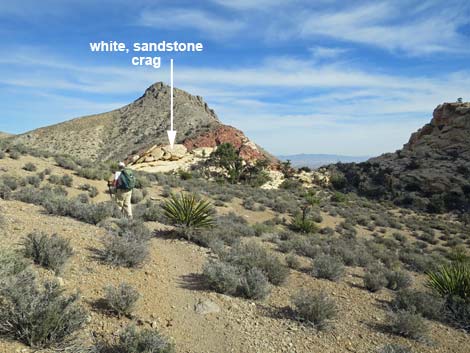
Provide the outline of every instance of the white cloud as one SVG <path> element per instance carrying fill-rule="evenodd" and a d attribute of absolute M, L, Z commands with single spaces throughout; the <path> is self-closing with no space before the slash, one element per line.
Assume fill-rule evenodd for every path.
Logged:
<path fill-rule="evenodd" d="M 225 7 L 240 10 L 266 9 L 269 9 L 276 6 L 283 5 L 287 5 L 290 3 L 294 3 L 299 1 L 297 0 L 255 0 L 257 1 L 251 0 L 212 0 L 212 2 Z"/>
<path fill-rule="evenodd" d="M 442 101 L 453 101 L 464 92 L 470 92 L 470 72 L 465 71 L 439 75 L 407 77 L 356 68 L 347 63 L 321 64 L 306 60 L 284 57 L 268 59 L 256 66 L 219 69 L 204 67 L 178 66 L 175 78 L 176 86 L 197 95 L 202 95 L 223 121 L 242 129 L 257 142 L 276 153 L 313 152 L 349 153 L 370 155 L 399 148 L 408 138 L 410 133 L 429 119 L 433 108 Z M 158 80 L 168 81 L 167 67 L 159 70 L 111 66 L 93 66 L 72 62 L 50 55 L 40 56 L 41 51 L 28 50 L 35 55 L 22 56 L 22 52 L 3 56 L 0 60 L 8 65 L 0 65 L 0 82 L 9 87 L 21 89 L 21 94 L 43 92 L 41 111 L 50 111 L 50 115 L 56 117 L 62 112 L 64 118 L 116 108 L 119 102 L 128 102 L 140 96 L 146 87 Z M 363 136 L 368 130 L 371 136 L 358 144 L 358 136 Z M 285 136 L 281 140 L 265 137 L 268 132 L 276 136 Z M 87 97 L 82 100 L 69 97 Z"/>
<path fill-rule="evenodd" d="M 332 47 L 319 46 L 316 46 L 309 48 L 309 50 L 314 58 L 317 59 L 333 59 L 338 57 L 348 52 L 350 49 L 346 48 Z"/>
<path fill-rule="evenodd" d="M 244 27 L 244 23 L 237 19 L 231 19 L 220 17 L 213 13 L 202 11 L 203 10 L 177 8 L 173 9 L 162 8 L 154 10 L 145 10 L 140 14 L 139 23 L 140 25 L 158 28 L 163 28 L 167 30 L 190 29 L 194 29 L 215 39 L 219 39 L 223 37 L 232 35 L 238 32 Z"/>
<path fill-rule="evenodd" d="M 297 33 L 292 31 L 292 35 L 298 35 L 304 38 L 315 36 L 324 36 L 343 41 L 369 45 L 392 51 L 404 52 L 413 55 L 428 54 L 438 52 L 469 52 L 466 44 L 469 39 L 459 32 L 459 27 L 470 22 L 464 12 L 459 15 L 459 8 L 455 7 L 454 11 L 436 11 L 429 11 L 429 6 L 413 11 L 413 3 L 408 4 L 409 9 L 401 2 L 384 1 L 379 3 L 361 5 L 354 7 L 344 7 L 339 10 L 335 9 L 303 13 L 295 19 Z"/>

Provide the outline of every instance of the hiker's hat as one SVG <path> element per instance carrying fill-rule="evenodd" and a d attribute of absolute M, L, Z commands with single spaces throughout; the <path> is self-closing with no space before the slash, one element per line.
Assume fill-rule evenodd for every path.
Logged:
<path fill-rule="evenodd" d="M 124 162 L 119 162 L 118 166 L 121 168 L 124 168 L 126 166 Z"/>

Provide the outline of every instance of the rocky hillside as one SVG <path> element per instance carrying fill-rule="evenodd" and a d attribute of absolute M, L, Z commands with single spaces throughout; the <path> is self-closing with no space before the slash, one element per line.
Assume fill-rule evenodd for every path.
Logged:
<path fill-rule="evenodd" d="M 0 139 L 6 138 L 11 136 L 10 134 L 2 132 L 1 130 L 0 133 Z"/>
<path fill-rule="evenodd" d="M 145 91 L 144 95 L 132 103 L 114 111 L 75 119 L 59 124 L 38 129 L 15 137 L 13 141 L 35 148 L 68 154 L 74 157 L 98 160 L 121 159 L 138 154 L 154 146 L 162 145 L 168 142 L 166 132 L 169 128 L 170 106 L 170 87 L 160 82 L 151 86 Z M 192 95 L 179 89 L 174 89 L 174 100 L 175 128 L 178 132 L 176 142 L 185 144 L 190 150 L 194 147 L 212 147 L 223 142 L 237 141 L 240 152 L 247 157 L 256 157 L 260 156 L 255 145 L 245 137 L 241 131 L 222 124 L 213 110 L 209 108 L 201 97 Z"/>
<path fill-rule="evenodd" d="M 340 173 L 335 182 L 338 188 L 353 189 L 364 195 L 380 198 L 390 199 L 398 204 L 419 209 L 424 209 L 433 212 L 439 212 L 447 210 L 461 210 L 470 208 L 470 103 L 445 103 L 438 106 L 434 111 L 432 121 L 411 135 L 410 139 L 401 150 L 370 159 L 366 162 L 357 164 L 338 164 L 333 168 L 339 170 L 347 180 L 342 180 Z"/>

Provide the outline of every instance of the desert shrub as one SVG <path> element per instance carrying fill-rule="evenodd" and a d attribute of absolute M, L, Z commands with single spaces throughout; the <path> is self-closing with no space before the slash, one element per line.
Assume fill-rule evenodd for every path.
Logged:
<path fill-rule="evenodd" d="M 157 221 L 161 222 L 164 221 L 164 212 L 161 206 L 157 203 L 153 201 L 149 200 L 147 200 L 147 202 L 140 205 L 142 207 L 141 218 L 145 221 Z M 139 209 L 137 206 L 135 214 L 136 213 L 137 215 Z"/>
<path fill-rule="evenodd" d="M 148 227 L 140 220 L 129 219 L 126 217 L 124 217 L 114 221 L 118 227 L 117 231 L 116 229 L 112 230 L 113 232 L 119 236 L 123 236 L 127 233 L 132 233 L 135 238 L 143 241 L 147 241 L 151 238 L 152 234 Z"/>
<path fill-rule="evenodd" d="M 20 341 L 34 348 L 61 347 L 67 346 L 78 329 L 82 327 L 86 319 L 86 313 L 78 304 L 78 295 L 65 296 L 58 283 L 49 281 L 38 283 L 35 274 L 29 271 L 24 271 L 7 280 L 5 284 L 0 288 L 0 333 Z"/>
<path fill-rule="evenodd" d="M 140 236 L 130 232 L 121 235 L 111 234 L 104 238 L 103 243 L 103 248 L 99 253 L 99 257 L 102 261 L 115 266 L 120 266 L 132 268 L 140 266 L 148 256 L 148 244 Z"/>
<path fill-rule="evenodd" d="M 282 284 L 286 279 L 289 273 L 288 268 L 282 264 L 278 257 L 254 242 L 250 242 L 246 244 L 238 244 L 238 246 L 231 248 L 229 252 L 223 256 L 223 260 L 238 267 L 243 268 L 245 272 L 253 268 L 257 268 L 263 272 L 271 283 L 277 285 Z"/>
<path fill-rule="evenodd" d="M 279 250 L 284 253 L 294 252 L 299 255 L 314 258 L 323 253 L 323 251 L 321 247 L 311 239 L 307 239 L 301 236 L 294 236 L 288 235 L 290 237 L 279 243 Z M 281 237 L 286 235 L 291 233 L 281 233 Z"/>
<path fill-rule="evenodd" d="M 288 254 L 285 259 L 288 267 L 292 269 L 297 270 L 301 268 L 301 263 L 298 257 L 294 254 Z"/>
<path fill-rule="evenodd" d="M 407 272 L 401 271 L 390 270 L 385 273 L 386 278 L 387 282 L 386 286 L 388 289 L 395 290 L 399 290 L 407 288 L 411 286 L 412 282 L 412 278 Z"/>
<path fill-rule="evenodd" d="M 207 284 L 214 290 L 220 293 L 231 295 L 236 295 L 240 282 L 240 272 L 238 268 L 230 264 L 218 261 L 212 261 L 207 263 L 204 267 L 203 271 L 203 275 Z"/>
<path fill-rule="evenodd" d="M 343 193 L 336 191 L 336 193 L 335 191 L 331 197 L 331 201 L 335 203 L 342 203 L 346 201 L 347 201 L 347 195 Z"/>
<path fill-rule="evenodd" d="M 54 175 L 50 175 L 48 179 L 48 182 L 52 184 L 59 185 L 60 185 L 61 181 L 61 179 L 58 175 L 52 174 Z"/>
<path fill-rule="evenodd" d="M 61 185 L 67 186 L 68 187 L 72 187 L 73 183 L 73 177 L 67 174 L 61 177 Z"/>
<path fill-rule="evenodd" d="M 98 189 L 94 186 L 89 184 L 82 184 L 84 185 L 80 185 L 79 188 L 80 190 L 87 191 L 89 196 L 92 198 L 96 197 L 99 193 Z"/>
<path fill-rule="evenodd" d="M 405 346 L 403 346 L 399 344 L 386 344 L 377 350 L 377 353 L 412 353 L 411 349 Z"/>
<path fill-rule="evenodd" d="M 110 342 L 100 342 L 95 346 L 94 351 L 97 353 L 109 353 L 113 352 L 120 353 L 174 353 L 174 346 L 163 336 L 155 330 L 147 329 L 143 329 L 139 331 L 132 324 L 123 330 L 119 335 L 119 337 L 116 342 L 108 343 Z"/>
<path fill-rule="evenodd" d="M 77 195 L 76 199 L 80 202 L 86 204 L 88 204 L 90 202 L 90 198 L 89 198 L 88 194 L 82 193 L 78 195 Z"/>
<path fill-rule="evenodd" d="M 9 175 L 3 175 L 2 178 L 2 183 L 11 190 L 13 191 L 17 189 L 18 187 L 18 180 L 15 176 Z"/>
<path fill-rule="evenodd" d="M 413 251 L 402 251 L 399 258 L 402 263 L 405 264 L 408 269 L 415 272 L 422 273 L 434 270 L 439 263 L 442 263 L 442 259 L 437 258 L 432 256 L 434 254 L 423 254 L 419 252 Z"/>
<path fill-rule="evenodd" d="M 2 181 L 0 181 L 0 198 L 5 200 L 9 200 L 12 196 L 12 191 L 8 186 L 4 185 Z"/>
<path fill-rule="evenodd" d="M 470 302 L 460 297 L 456 296 L 452 296 L 447 298 L 445 302 L 446 317 L 449 322 L 454 326 L 463 330 L 470 331 Z"/>
<path fill-rule="evenodd" d="M 255 210 L 256 203 L 255 203 L 253 199 L 249 198 L 247 198 L 243 200 L 242 205 L 245 209 L 250 210 Z"/>
<path fill-rule="evenodd" d="M 318 278 L 329 279 L 327 280 L 337 281 L 343 276 L 344 272 L 344 265 L 340 258 L 325 254 L 317 257 L 313 261 L 312 275 Z"/>
<path fill-rule="evenodd" d="M 135 189 L 132 191 L 131 202 L 133 204 L 137 204 L 143 200 L 144 198 L 143 192 L 139 189 Z"/>
<path fill-rule="evenodd" d="M 5 250 L 0 250 L 0 285 L 2 281 L 10 276 L 18 274 L 26 269 L 28 265 L 27 261 L 21 255 L 16 252 Z"/>
<path fill-rule="evenodd" d="M 442 318 L 444 311 L 444 301 L 440 298 L 427 292 L 408 289 L 401 290 L 396 293 L 396 297 L 391 301 L 391 308 L 395 311 L 403 310 L 407 311 L 416 312 L 429 319 L 436 320 Z"/>
<path fill-rule="evenodd" d="M 140 296 L 137 290 L 133 288 L 133 287 L 126 283 L 120 283 L 118 287 L 110 285 L 105 288 L 105 300 L 108 307 L 113 311 L 120 316 L 130 316 L 134 308 L 136 303 Z"/>
<path fill-rule="evenodd" d="M 33 186 L 37 188 L 39 187 L 41 183 L 41 179 L 37 176 L 35 175 L 29 175 L 31 176 L 27 176 L 25 179 L 28 184 Z"/>
<path fill-rule="evenodd" d="M 69 240 L 62 238 L 55 234 L 51 236 L 40 232 L 32 232 L 24 239 L 22 244 L 23 248 L 23 252 L 26 257 L 30 258 L 37 264 L 41 266 L 52 270 L 59 273 L 66 262 L 73 255 L 73 250 L 70 244 Z"/>
<path fill-rule="evenodd" d="M 406 311 L 400 310 L 390 314 L 389 320 L 388 329 L 391 333 L 412 339 L 421 340 L 425 338 L 429 330 L 428 325 L 420 314 L 410 311 Z"/>
<path fill-rule="evenodd" d="M 262 299 L 268 296 L 270 289 L 269 281 L 268 280 L 262 271 L 257 268 L 252 268 L 244 273 L 241 278 L 241 282 L 238 290 L 243 297 L 251 299 Z"/>
<path fill-rule="evenodd" d="M 100 169 L 91 167 L 87 167 L 83 168 L 83 167 L 76 170 L 77 175 L 86 179 L 93 180 L 106 180 L 109 176 L 110 172 L 106 169 Z"/>
<path fill-rule="evenodd" d="M 45 174 L 43 170 L 42 172 L 40 172 L 36 174 L 38 178 L 42 181 L 46 180 L 45 179 L 46 174 Z"/>
<path fill-rule="evenodd" d="M 178 172 L 179 177 L 183 180 L 189 180 L 193 178 L 193 174 L 189 171 L 183 170 L 182 169 L 178 170 Z"/>
<path fill-rule="evenodd" d="M 76 170 L 78 167 L 74 160 L 71 158 L 67 156 L 56 156 L 55 159 L 57 165 L 65 169 L 72 170 Z"/>
<path fill-rule="evenodd" d="M 274 228 L 264 223 L 257 223 L 252 226 L 256 236 L 261 236 L 265 234 L 268 234 L 272 232 Z"/>
<path fill-rule="evenodd" d="M 206 201 L 200 200 L 193 194 L 187 194 L 183 193 L 178 196 L 172 194 L 171 198 L 163 203 L 162 208 L 166 217 L 176 226 L 180 228 L 198 229 L 210 227 L 214 224 L 213 214 L 214 212 L 213 207 L 210 202 Z"/>
<path fill-rule="evenodd" d="M 255 236 L 256 232 L 254 228 L 249 226 L 245 218 L 239 216 L 232 212 L 215 218 L 215 225 L 213 228 L 201 230 L 196 235 L 193 240 L 197 243 L 203 246 L 207 246 L 214 241 L 222 241 L 222 242 L 230 245 L 235 243 L 240 240 L 241 237 L 248 237 Z"/>
<path fill-rule="evenodd" d="M 386 276 L 385 269 L 384 269 L 380 267 L 373 267 L 369 269 L 365 272 L 364 279 L 364 284 L 365 288 L 372 292 L 374 292 L 378 291 L 387 285 L 388 282 Z"/>
<path fill-rule="evenodd" d="M 15 150 L 13 150 L 9 152 L 9 157 L 12 159 L 16 160 L 20 159 L 21 155 L 22 154 Z"/>
<path fill-rule="evenodd" d="M 321 229 L 320 229 L 319 233 L 325 235 L 333 235 L 335 232 L 333 228 L 329 227 L 325 227 Z"/>
<path fill-rule="evenodd" d="M 394 238 L 395 239 L 399 242 L 402 243 L 406 243 L 407 241 L 407 240 L 406 236 L 401 233 L 397 232 L 395 232 L 392 234 Z"/>
<path fill-rule="evenodd" d="M 288 178 L 283 181 L 279 187 L 282 189 L 289 190 L 300 189 L 302 186 L 302 182 L 296 179 L 290 179 Z"/>
<path fill-rule="evenodd" d="M 37 169 L 36 165 L 33 163 L 29 162 L 27 163 L 23 166 L 23 168 L 24 170 L 32 172 L 36 171 Z"/>
<path fill-rule="evenodd" d="M 331 320 L 335 318 L 337 314 L 336 304 L 323 292 L 312 292 L 300 291 L 291 298 L 291 300 L 296 316 L 300 319 L 314 326 L 319 329 L 324 329 L 328 327 L 331 322 Z"/>
<path fill-rule="evenodd" d="M 47 198 L 41 202 L 48 213 L 58 215 L 71 217 L 90 224 L 97 224 L 114 214 L 115 206 L 113 203 L 106 202 L 94 204 L 88 204 L 80 202 L 80 200 L 76 199 L 70 200 L 62 196 L 55 195 L 55 196 Z"/>
<path fill-rule="evenodd" d="M 332 174 L 330 178 L 330 182 L 334 189 L 339 190 L 341 190 L 345 188 L 347 184 L 347 180 L 343 174 L 339 172 Z"/>

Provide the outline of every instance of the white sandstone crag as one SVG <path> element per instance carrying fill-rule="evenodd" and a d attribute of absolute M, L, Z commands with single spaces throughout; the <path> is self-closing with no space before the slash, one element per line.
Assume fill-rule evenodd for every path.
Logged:
<path fill-rule="evenodd" d="M 169 172 L 174 172 L 180 170 L 189 170 L 193 166 L 208 158 L 215 149 L 207 147 L 203 148 L 199 148 L 189 151 L 183 144 L 176 144 L 172 147 L 168 145 L 159 146 L 155 145 L 139 154 L 133 156 L 127 161 L 130 168 L 137 170 L 155 173 L 160 172 L 164 173 Z"/>

